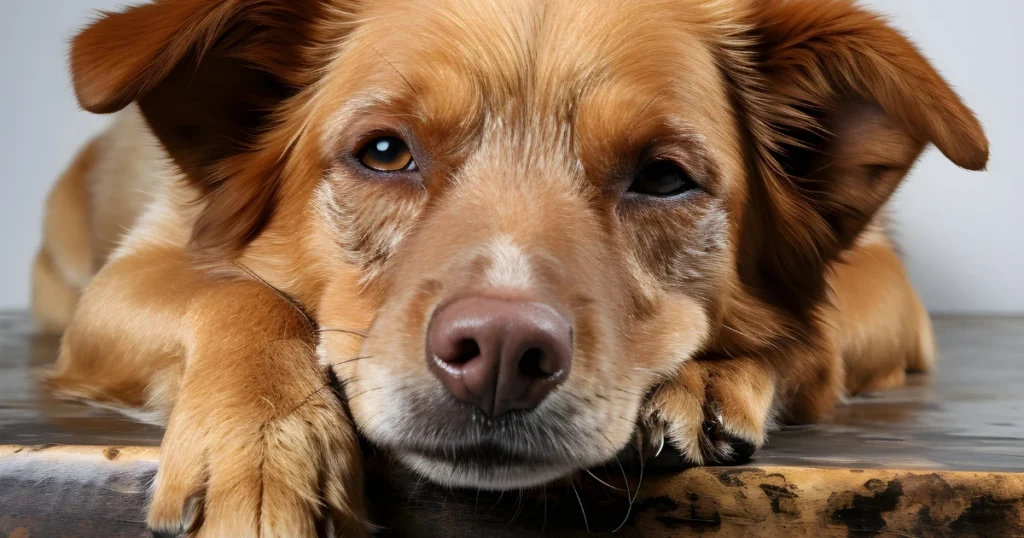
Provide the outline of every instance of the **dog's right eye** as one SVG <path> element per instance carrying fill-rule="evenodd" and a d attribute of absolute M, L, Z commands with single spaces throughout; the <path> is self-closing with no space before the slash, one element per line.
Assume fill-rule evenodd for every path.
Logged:
<path fill-rule="evenodd" d="M 699 188 L 686 171 L 671 161 L 659 160 L 648 164 L 637 174 L 629 188 L 630 193 L 660 198 L 671 198 Z"/>
<path fill-rule="evenodd" d="M 410 172 L 418 169 L 415 161 L 407 144 L 399 138 L 391 136 L 386 136 L 371 140 L 358 152 L 357 156 L 361 164 L 369 169 L 380 172 Z"/>

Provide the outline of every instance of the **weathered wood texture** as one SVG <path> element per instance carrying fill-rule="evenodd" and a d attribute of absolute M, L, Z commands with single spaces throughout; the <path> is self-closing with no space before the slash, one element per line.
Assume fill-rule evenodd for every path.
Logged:
<path fill-rule="evenodd" d="M 557 484 L 540 491 L 499 495 L 440 489 L 424 485 L 404 471 L 387 467 L 386 458 L 370 456 L 371 473 L 367 483 L 377 522 L 389 528 L 381 536 L 468 537 L 582 536 L 610 531 L 624 523 L 618 535 L 666 537 L 694 534 L 714 536 L 1024 536 L 1024 319 L 938 319 L 936 324 L 943 356 L 937 376 L 916 378 L 907 389 L 858 399 L 839 409 L 829 424 L 780 431 L 748 467 L 708 468 L 656 474 L 648 467 L 637 495 L 638 471 L 628 470 L 627 481 L 617 465 L 579 476 L 573 485 Z M 115 414 L 53 399 L 36 381 L 32 371 L 54 361 L 56 339 L 33 336 L 23 315 L 0 315 L 0 535 L 21 538 L 60 537 L 149 537 L 143 525 L 147 490 L 157 465 L 160 429 L 133 423 Z M 631 509 L 626 494 L 611 488 L 628 489 L 636 498 Z"/>

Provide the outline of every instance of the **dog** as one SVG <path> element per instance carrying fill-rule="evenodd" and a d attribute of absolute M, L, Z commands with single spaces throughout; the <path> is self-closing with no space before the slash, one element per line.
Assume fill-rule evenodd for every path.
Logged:
<path fill-rule="evenodd" d="M 47 379 L 58 392 L 167 424 L 148 522 L 157 531 L 204 537 L 362 535 L 371 532 L 362 491 L 360 435 L 430 481 L 449 486 L 499 490 L 540 485 L 608 461 L 633 441 L 652 454 L 668 443 L 694 464 L 730 463 L 762 444 L 777 423 L 820 421 L 846 395 L 901 386 L 908 371 L 930 371 L 935 359 L 933 329 L 886 232 L 884 205 L 927 145 L 934 144 L 954 165 L 980 171 L 988 160 L 988 142 L 977 118 L 913 45 L 882 19 L 849 0 L 633 0 L 609 3 L 561 0 L 159 0 L 100 17 L 73 40 L 70 63 L 76 97 L 88 112 L 118 114 L 112 126 L 83 150 L 49 196 L 44 242 L 34 268 L 33 305 L 40 327 L 64 334 L 59 360 Z"/>

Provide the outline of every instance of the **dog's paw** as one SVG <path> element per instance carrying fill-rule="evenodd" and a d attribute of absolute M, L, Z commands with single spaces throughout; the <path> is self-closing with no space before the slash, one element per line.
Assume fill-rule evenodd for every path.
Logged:
<path fill-rule="evenodd" d="M 724 465 L 745 463 L 766 441 L 768 431 L 774 426 L 773 415 L 776 391 L 775 376 L 769 368 L 758 361 L 747 359 L 696 360 L 686 363 L 678 374 L 656 390 L 642 412 L 638 439 L 643 453 L 648 460 L 660 461 L 659 465 L 674 467 L 698 465 Z M 676 450 L 675 458 L 666 451 L 667 446 Z"/>
<path fill-rule="evenodd" d="M 368 535 L 363 496 L 361 461 L 358 440 L 338 398 L 329 388 L 324 388 L 293 409 L 284 411 L 269 421 L 254 420 L 251 416 L 230 416 L 226 413 L 197 416 L 213 406 L 199 405 L 173 415 L 163 446 L 148 523 L 156 536 L 182 536 L 192 538 L 269 538 L 344 537 Z"/>

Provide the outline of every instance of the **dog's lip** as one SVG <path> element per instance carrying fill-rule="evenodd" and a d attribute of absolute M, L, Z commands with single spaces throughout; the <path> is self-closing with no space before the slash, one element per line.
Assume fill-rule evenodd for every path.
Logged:
<path fill-rule="evenodd" d="M 437 459 L 416 451 L 404 450 L 395 454 L 397 460 L 431 481 L 443 486 L 491 491 L 506 491 L 516 489 L 535 487 L 558 480 L 571 474 L 575 469 L 573 465 L 566 463 L 550 463 L 534 462 L 514 463 L 509 461 L 501 462 L 490 461 L 486 462 L 458 461 L 445 458 Z"/>
<path fill-rule="evenodd" d="M 528 423 L 536 424 L 536 410 L 514 411 L 498 418 L 489 418 L 473 407 L 458 403 L 456 409 L 463 412 L 449 415 L 447 422 L 452 428 L 443 436 L 420 436 L 415 434 L 405 437 L 399 446 L 392 445 L 392 449 L 414 454 L 427 459 L 451 464 L 481 467 L 498 466 L 541 466 L 571 464 L 574 458 L 557 450 L 558 443 L 538 443 L 535 438 L 539 433 L 535 427 L 523 427 Z M 546 438 L 551 441 L 551 432 Z"/>
<path fill-rule="evenodd" d="M 406 451 L 431 460 L 442 461 L 458 465 L 471 465 L 481 467 L 519 467 L 537 465 L 555 465 L 566 462 L 561 459 L 548 457 L 540 457 L 535 454 L 525 454 L 496 442 L 486 441 L 481 443 L 467 444 L 455 444 L 427 447 L 404 447 Z"/>

